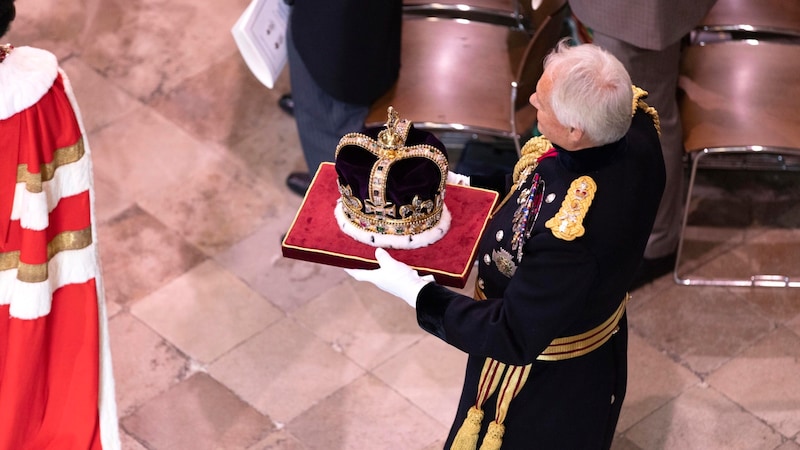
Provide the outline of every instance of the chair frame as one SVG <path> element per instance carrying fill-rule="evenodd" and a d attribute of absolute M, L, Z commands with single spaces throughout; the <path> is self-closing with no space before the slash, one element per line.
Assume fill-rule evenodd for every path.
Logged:
<path fill-rule="evenodd" d="M 734 146 L 723 146 L 700 148 L 687 148 L 691 168 L 673 275 L 675 283 L 686 286 L 722 286 L 745 287 L 800 287 L 800 277 L 778 274 L 754 274 L 746 278 L 707 278 L 688 275 L 680 275 L 679 269 L 684 248 L 685 236 L 697 172 L 701 166 L 719 168 L 725 166 L 705 163 L 707 159 L 718 159 L 726 156 L 765 155 L 800 157 L 800 142 L 783 140 L 783 142 L 761 143 L 753 142 L 748 145 Z M 706 43 L 695 40 L 691 46 L 741 45 L 755 41 L 767 42 L 778 41 L 770 45 L 782 45 L 793 46 L 800 42 L 793 38 L 799 36 L 800 26 L 795 31 L 781 27 L 772 27 L 764 25 L 765 21 L 759 21 L 759 25 L 723 24 L 705 23 L 695 31 L 724 32 L 741 32 L 742 37 L 735 36 L 725 39 L 719 39 L 717 43 Z M 738 167 L 755 170 L 776 169 L 789 170 L 788 166 L 764 165 L 756 165 L 745 163 Z M 775 2 L 771 2 L 769 6 L 776 7 Z"/>
<path fill-rule="evenodd" d="M 707 148 L 693 152 L 689 182 L 683 216 L 673 275 L 675 283 L 686 286 L 722 286 L 745 287 L 800 287 L 800 277 L 795 277 L 779 274 L 755 274 L 747 278 L 708 278 L 689 276 L 680 276 L 679 270 L 684 244 L 684 238 L 690 212 L 692 196 L 697 173 L 702 161 L 709 156 L 725 156 L 755 154 L 789 155 L 800 157 L 800 149 L 781 147 L 754 146 Z"/>

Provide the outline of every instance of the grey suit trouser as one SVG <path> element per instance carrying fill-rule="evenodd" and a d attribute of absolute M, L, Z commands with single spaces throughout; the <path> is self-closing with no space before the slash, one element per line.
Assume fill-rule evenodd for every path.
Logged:
<path fill-rule="evenodd" d="M 652 232 L 645 251 L 645 258 L 656 258 L 668 255 L 676 250 L 679 236 L 683 211 L 684 197 L 683 181 L 684 155 L 683 135 L 676 98 L 681 44 L 677 42 L 662 50 L 652 50 L 640 48 L 595 31 L 594 36 L 594 43 L 606 49 L 620 60 L 630 73 L 633 83 L 648 92 L 647 103 L 657 109 L 660 118 L 662 150 L 666 169 L 666 185 Z"/>
<path fill-rule="evenodd" d="M 292 97 L 294 102 L 294 115 L 305 160 L 311 174 L 313 175 L 321 163 L 327 161 L 333 162 L 337 144 L 345 133 L 361 131 L 369 111 L 369 106 L 351 104 L 336 99 L 320 88 L 311 76 L 296 49 L 291 38 L 291 31 L 289 28 L 286 35 Z"/>

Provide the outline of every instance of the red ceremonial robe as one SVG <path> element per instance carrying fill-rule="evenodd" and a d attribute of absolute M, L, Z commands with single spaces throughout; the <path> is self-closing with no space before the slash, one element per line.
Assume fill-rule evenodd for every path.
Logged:
<path fill-rule="evenodd" d="M 21 47 L 13 50 L 0 65 L 0 450 L 39 449 L 120 449 L 102 280 L 96 243 L 97 239 L 93 208 L 94 194 L 90 152 L 69 82 L 53 55 L 46 51 L 29 47 Z"/>

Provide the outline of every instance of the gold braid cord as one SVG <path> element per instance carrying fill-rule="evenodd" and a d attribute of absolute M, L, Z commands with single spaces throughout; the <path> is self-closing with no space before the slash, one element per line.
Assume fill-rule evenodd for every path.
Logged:
<path fill-rule="evenodd" d="M 545 136 L 537 136 L 528 140 L 521 149 L 521 157 L 515 165 L 513 173 L 513 182 L 517 184 L 523 171 L 529 168 L 533 171 L 538 164 L 538 159 L 553 147 L 551 143 Z"/>
<path fill-rule="evenodd" d="M 632 114 L 633 116 L 635 114 L 637 109 L 642 109 L 646 113 L 651 116 L 659 136 L 661 135 L 660 121 L 658 113 L 655 108 L 650 106 L 643 100 L 648 94 L 648 92 L 632 84 L 633 95 Z"/>

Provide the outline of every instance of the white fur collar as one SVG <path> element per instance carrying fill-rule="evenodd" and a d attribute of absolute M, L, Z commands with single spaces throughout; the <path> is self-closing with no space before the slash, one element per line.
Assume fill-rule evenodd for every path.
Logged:
<path fill-rule="evenodd" d="M 334 213 L 338 224 L 340 228 L 345 234 L 359 242 L 375 247 L 399 249 L 415 249 L 424 247 L 433 244 L 443 237 L 449 230 L 451 223 L 451 215 L 446 205 L 443 205 L 442 215 L 438 223 L 430 229 L 415 235 L 389 235 L 370 232 L 356 226 L 345 216 L 341 202 L 338 198 Z"/>
<path fill-rule="evenodd" d="M 28 108 L 36 103 L 48 92 L 57 76 L 58 72 L 58 64 L 56 56 L 45 50 L 26 46 L 15 48 L 0 65 L 0 120 L 6 119 Z"/>

